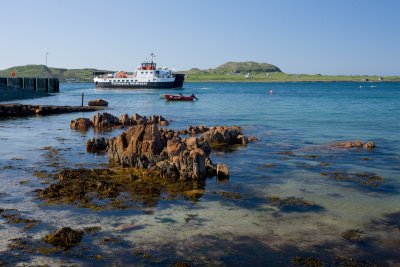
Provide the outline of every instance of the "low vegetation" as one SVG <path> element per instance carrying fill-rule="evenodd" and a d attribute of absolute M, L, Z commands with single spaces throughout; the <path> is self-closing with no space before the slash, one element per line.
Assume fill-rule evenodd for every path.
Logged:
<path fill-rule="evenodd" d="M 379 76 L 357 75 L 332 75 L 310 74 L 290 74 L 282 72 L 277 66 L 271 64 L 248 61 L 246 62 L 228 62 L 217 67 L 203 70 L 196 68 L 184 71 L 177 72 L 186 74 L 186 81 L 191 82 L 310 82 L 355 81 L 353 82 L 368 81 L 374 82 L 379 81 L 400 81 L 400 76 Z M 93 82 L 93 71 L 101 71 L 93 68 L 76 69 L 54 68 L 43 65 L 28 65 L 13 67 L 0 71 L 0 76 L 5 77 L 10 77 L 13 71 L 17 77 L 50 77 L 59 78 L 61 82 Z M 114 72 L 105 70 L 105 72 Z"/>

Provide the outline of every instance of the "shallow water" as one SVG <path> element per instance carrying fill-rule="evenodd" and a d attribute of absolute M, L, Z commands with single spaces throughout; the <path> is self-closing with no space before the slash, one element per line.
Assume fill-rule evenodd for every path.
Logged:
<path fill-rule="evenodd" d="M 48 206 L 34 197 L 33 190 L 46 187 L 41 179 L 33 175 L 35 171 L 54 171 L 67 167 L 93 167 L 109 162 L 106 156 L 85 153 L 85 142 L 93 136 L 111 137 L 118 135 L 122 130 L 107 132 L 74 132 L 69 127 L 70 120 L 80 117 L 90 117 L 95 113 L 79 113 L 0 120 L 0 209 L 16 209 L 23 215 L 41 222 L 29 230 L 18 224 L 10 224 L 0 217 L 0 261 L 16 263 L 63 265 L 109 264 L 142 265 L 169 265 L 176 261 L 186 261 L 196 265 L 248 266 L 261 265 L 290 265 L 294 256 L 315 257 L 333 266 L 336 255 L 391 266 L 400 265 L 400 257 L 397 252 L 400 241 L 400 152 L 400 111 L 400 83 L 186 83 L 184 90 L 174 90 L 173 93 L 194 94 L 201 100 L 191 103 L 167 102 L 159 97 L 170 90 L 96 90 L 92 84 L 62 84 L 60 94 L 47 98 L 19 101 L 25 103 L 61 105 L 80 105 L 82 92 L 86 100 L 100 97 L 110 102 L 108 112 L 117 115 L 138 113 L 144 115 L 160 114 L 172 121 L 170 128 L 181 129 L 193 125 L 241 125 L 247 135 L 255 135 L 259 140 L 246 146 L 223 151 L 213 151 L 211 157 L 214 162 L 226 163 L 230 168 L 231 175 L 229 181 L 207 180 L 204 194 L 195 201 L 183 198 L 169 199 L 161 196 L 156 204 L 142 209 L 115 210 L 98 212 L 69 205 Z M 35 240 L 63 225 L 79 229 L 89 226 L 101 226 L 101 231 L 92 235 L 85 235 L 81 245 L 69 253 L 42 255 L 38 253 L 24 254 L 17 261 L 8 247 L 11 238 L 30 236 Z M 383 183 L 376 187 L 369 187 L 354 181 L 337 180 L 321 173 L 339 172 L 352 173 L 374 173 L 384 178 Z M 319 209 L 301 210 L 281 209 L 266 201 L 270 196 L 287 197 L 299 197 L 317 204 Z M 357 150 L 353 151 L 327 149 L 326 144 L 349 139 L 372 140 L 378 145 L 374 151 Z M 359 229 L 365 232 L 365 241 L 357 245 L 341 238 L 341 233 L 350 229 Z M 240 193 L 241 199 L 227 199 L 216 193 L 222 191 Z M 99 242 L 108 236 L 116 237 L 116 242 Z M 294 155 L 283 154 L 290 150 Z M 273 89 L 272 96 L 266 93 Z"/>

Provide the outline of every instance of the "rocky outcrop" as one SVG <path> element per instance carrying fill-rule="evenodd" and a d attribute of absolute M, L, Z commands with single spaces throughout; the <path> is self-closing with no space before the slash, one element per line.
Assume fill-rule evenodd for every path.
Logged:
<path fill-rule="evenodd" d="M 89 100 L 88 102 L 88 106 L 101 106 L 105 107 L 108 106 L 108 102 L 102 99 L 96 99 L 94 100 Z"/>
<path fill-rule="evenodd" d="M 374 149 L 376 146 L 374 142 L 370 141 L 366 142 L 368 143 L 363 143 L 363 142 L 359 140 L 354 140 L 356 141 L 343 141 L 332 144 L 331 146 L 335 148 L 353 149 L 356 148 L 370 150 Z"/>
<path fill-rule="evenodd" d="M 131 117 L 127 114 L 120 115 L 119 118 L 111 114 L 105 112 L 103 113 L 96 113 L 91 121 L 91 125 L 97 129 L 108 130 L 117 127 L 122 128 L 120 127 L 139 125 L 145 125 L 158 124 L 162 126 L 166 126 L 170 124 L 164 117 L 157 115 L 153 115 L 148 118 L 145 116 L 140 116 L 139 114 L 135 114 Z M 86 129 L 90 128 L 90 126 L 85 128 L 78 125 L 75 127 L 77 121 L 85 118 L 80 118 L 75 120 L 71 121 L 71 128 L 76 129 Z M 84 120 L 89 120 L 88 118 Z"/>
<path fill-rule="evenodd" d="M 24 116 L 40 115 L 59 114 L 63 113 L 82 112 L 86 112 L 95 111 L 100 109 L 99 107 L 75 106 L 59 106 L 37 105 L 33 105 L 11 104 L 4 104 L 0 106 L 0 117 Z"/>
<path fill-rule="evenodd" d="M 88 129 L 93 126 L 92 122 L 89 119 L 85 118 L 77 118 L 79 119 L 71 120 L 70 124 L 70 128 L 73 129 L 83 131 L 89 130 Z"/>
<path fill-rule="evenodd" d="M 108 149 L 108 153 L 110 161 L 118 163 L 123 166 L 127 166 L 160 171 L 161 175 L 172 178 L 179 178 L 184 180 L 193 179 L 200 179 L 214 175 L 216 171 L 209 157 L 211 150 L 208 142 L 199 140 L 195 137 L 184 139 L 178 136 L 178 133 L 164 129 L 159 129 L 157 124 L 149 125 L 137 125 L 132 127 L 117 137 L 109 140 Z"/>
<path fill-rule="evenodd" d="M 200 140 L 209 142 L 212 145 L 227 145 L 242 144 L 246 144 L 249 142 L 248 138 L 244 135 L 241 128 L 237 126 L 215 126 L 217 127 L 212 127 L 207 131 L 203 133 L 200 137 Z"/>

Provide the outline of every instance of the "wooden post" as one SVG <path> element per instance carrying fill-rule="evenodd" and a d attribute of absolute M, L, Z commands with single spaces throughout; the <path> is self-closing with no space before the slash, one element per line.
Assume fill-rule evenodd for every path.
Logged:
<path fill-rule="evenodd" d="M 81 105 L 83 108 L 84 100 L 84 93 L 82 93 L 82 100 Z"/>

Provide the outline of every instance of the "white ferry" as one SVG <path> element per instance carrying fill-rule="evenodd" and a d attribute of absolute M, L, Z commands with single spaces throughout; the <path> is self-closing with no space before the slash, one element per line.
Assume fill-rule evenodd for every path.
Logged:
<path fill-rule="evenodd" d="M 152 52 L 151 56 L 151 60 L 143 62 L 140 67 L 138 67 L 136 71 L 131 74 L 121 71 L 115 73 L 99 72 L 94 72 L 95 77 L 94 80 L 96 87 L 107 88 L 124 88 L 128 89 L 143 88 L 182 88 L 185 76 L 182 74 L 173 73 L 172 71 L 167 68 L 156 68 L 156 63 L 154 63 L 154 58 L 155 56 Z"/>

